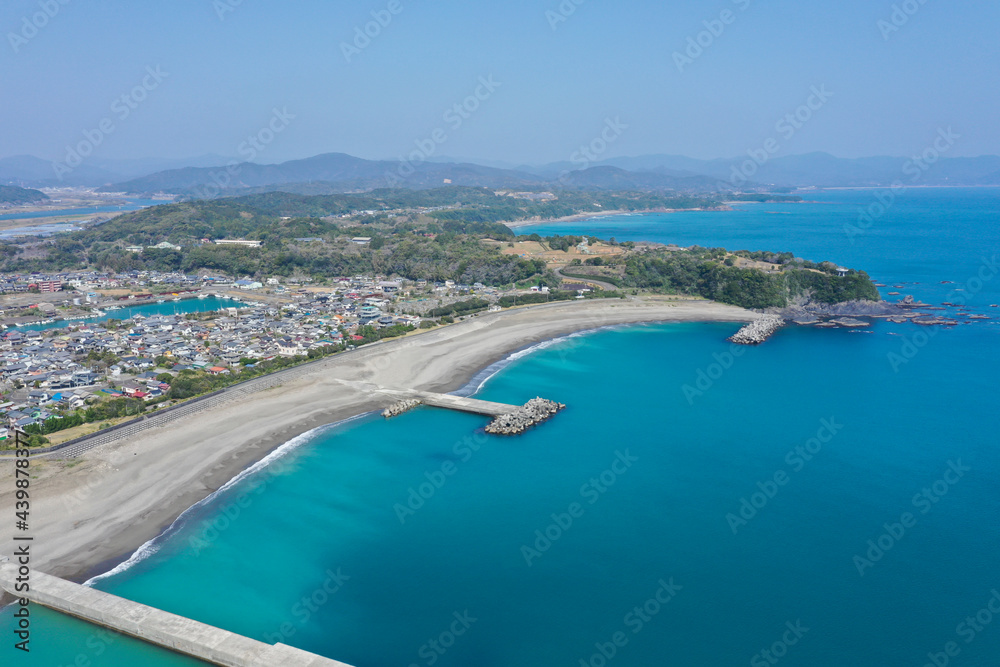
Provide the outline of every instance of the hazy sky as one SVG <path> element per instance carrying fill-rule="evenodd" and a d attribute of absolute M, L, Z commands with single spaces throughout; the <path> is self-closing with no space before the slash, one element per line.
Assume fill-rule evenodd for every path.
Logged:
<path fill-rule="evenodd" d="M 603 157 L 664 153 L 710 158 L 739 156 L 773 138 L 783 154 L 822 150 L 844 157 L 914 154 L 930 144 L 941 126 L 962 135 L 950 155 L 1000 154 L 999 4 L 994 0 L 838 0 L 690 0 L 686 1 L 508 0 L 497 2 L 443 0 L 4 0 L 0 5 L 0 157 L 27 153 L 58 160 L 88 132 L 103 157 L 186 157 L 211 153 L 236 157 L 243 141 L 272 124 L 283 129 L 255 150 L 257 162 L 275 162 L 327 152 L 343 152 L 367 158 L 394 158 L 432 140 L 436 155 L 535 163 L 562 160 L 603 132 L 608 118 L 622 124 Z M 373 19 L 373 11 L 388 25 L 369 24 L 370 43 L 345 55 L 344 49 Z M 776 126 L 783 117 L 798 110 L 805 122 Z M 274 109 L 295 117 L 274 122 Z M 810 100 L 812 87 L 831 93 Z"/>

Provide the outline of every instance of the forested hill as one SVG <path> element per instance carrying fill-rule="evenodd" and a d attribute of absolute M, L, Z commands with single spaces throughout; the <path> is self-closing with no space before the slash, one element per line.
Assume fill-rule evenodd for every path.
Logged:
<path fill-rule="evenodd" d="M 719 203 L 712 199 L 639 193 L 560 193 L 559 198 L 538 200 L 512 197 L 482 188 L 449 187 L 422 191 L 384 190 L 363 194 L 312 196 L 272 193 L 235 198 L 161 205 L 122 215 L 106 223 L 34 244 L 29 254 L 20 246 L 4 246 L 2 268 L 6 271 L 60 270 L 90 266 L 113 270 L 140 269 L 198 271 L 215 270 L 234 275 L 290 275 L 295 272 L 329 276 L 371 271 L 414 278 L 504 284 L 545 273 L 544 263 L 502 254 L 482 243 L 483 238 L 509 242 L 515 235 L 502 221 L 553 217 L 591 211 L 714 207 Z M 211 241 L 236 238 L 259 240 L 265 245 L 261 249 L 213 245 Z M 351 243 L 351 237 L 372 237 L 371 245 L 361 248 Z M 179 250 L 148 248 L 164 242 L 183 247 Z M 145 248 L 141 253 L 124 250 L 131 245 Z"/>
<path fill-rule="evenodd" d="M 11 272 L 66 270 L 90 267 L 118 272 L 132 270 L 219 272 L 232 276 L 309 276 L 321 280 L 331 277 L 361 274 L 395 275 L 415 279 L 460 281 L 464 283 L 509 284 L 545 274 L 545 263 L 505 254 L 482 240 L 507 241 L 515 238 L 510 229 L 499 223 L 443 221 L 418 213 L 361 215 L 346 219 L 271 215 L 234 199 L 157 206 L 125 215 L 85 230 L 27 244 L 2 246 L 2 271 Z M 260 240 L 262 247 L 218 245 L 213 240 L 240 238 Z M 361 236 L 372 239 L 362 246 L 352 239 Z M 167 242 L 181 249 L 151 247 Z"/>
<path fill-rule="evenodd" d="M 439 208 L 428 213 L 430 217 L 497 222 L 513 222 L 533 218 L 550 219 L 581 213 L 617 210 L 684 209 L 714 208 L 722 204 L 717 198 L 640 192 L 600 192 L 560 191 L 556 199 L 531 199 L 526 197 L 542 193 L 501 193 L 488 188 L 444 187 L 426 190 L 390 189 L 375 190 L 362 194 L 304 195 L 278 192 L 246 196 L 227 200 L 275 216 L 305 216 L 310 217 L 346 214 L 357 211 L 372 210 L 376 211 L 421 208 Z"/>
<path fill-rule="evenodd" d="M 21 187 L 0 185 L 0 204 L 20 205 L 47 200 L 49 197 L 39 190 L 22 188 Z"/>
<path fill-rule="evenodd" d="M 250 276 L 262 281 L 272 276 L 307 277 L 320 283 L 339 276 L 363 274 L 506 287 L 533 284 L 559 288 L 563 280 L 552 269 L 563 266 L 563 276 L 595 279 L 628 290 L 695 295 L 750 308 L 782 307 L 803 299 L 829 303 L 879 297 L 867 274 L 855 270 L 842 277 L 833 263 L 816 264 L 782 253 L 670 247 L 577 237 L 526 237 L 534 247 L 517 247 L 515 234 L 500 221 L 602 210 L 659 207 L 712 208 L 714 200 L 629 193 L 564 195 L 550 201 L 512 198 L 479 188 L 446 188 L 418 192 L 389 190 L 361 195 L 305 196 L 274 193 L 241 198 L 162 205 L 122 215 L 106 223 L 57 237 L 0 245 L 0 269 L 6 272 L 61 271 L 94 268 L 107 271 L 218 272 L 234 277 Z M 615 248 L 607 257 L 591 257 L 582 265 L 577 246 L 585 241 Z M 220 239 L 260 240 L 260 247 L 215 244 Z"/>
<path fill-rule="evenodd" d="M 714 199 L 683 196 L 666 196 L 644 193 L 560 193 L 559 199 L 539 201 L 511 197 L 483 188 L 448 187 L 425 191 L 383 190 L 362 194 L 307 196 L 278 192 L 235 198 L 162 205 L 123 215 L 107 223 L 70 236 L 74 240 L 87 245 L 94 242 L 124 242 L 128 244 L 154 244 L 164 241 L 182 245 L 207 239 L 231 238 L 276 239 L 283 237 L 317 236 L 340 227 L 395 223 L 412 223 L 430 233 L 450 232 L 488 235 L 501 239 L 513 237 L 512 232 L 500 223 L 538 218 L 547 219 L 587 212 L 665 208 L 685 209 L 712 208 L 721 205 Z M 334 219 L 340 216 L 351 216 L 351 221 Z"/>

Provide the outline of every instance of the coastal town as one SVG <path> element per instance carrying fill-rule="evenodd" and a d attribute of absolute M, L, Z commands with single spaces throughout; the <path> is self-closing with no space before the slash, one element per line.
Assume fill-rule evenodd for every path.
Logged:
<path fill-rule="evenodd" d="M 59 443 L 148 411 L 159 409 L 258 372 L 352 348 L 368 342 L 450 322 L 456 318 L 438 314 L 458 306 L 457 318 L 482 310 L 500 310 L 499 300 L 549 297 L 548 287 L 504 291 L 479 284 L 394 280 L 379 276 L 342 277 L 314 287 L 308 281 L 268 279 L 263 282 L 220 275 L 194 276 L 143 271 L 118 274 L 90 272 L 0 276 L 2 309 L 0 320 L 0 444 L 16 430 L 35 435 L 32 445 Z M 586 285 L 576 285 L 578 298 L 591 291 Z M 460 310 L 470 302 L 478 308 Z M 85 414 L 102 423 L 90 423 Z"/>

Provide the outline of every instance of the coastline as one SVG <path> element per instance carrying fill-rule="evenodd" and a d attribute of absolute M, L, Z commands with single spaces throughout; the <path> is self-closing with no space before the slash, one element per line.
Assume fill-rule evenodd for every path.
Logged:
<path fill-rule="evenodd" d="M 613 210 L 594 212 L 586 212 L 558 218 L 521 220 L 514 222 L 508 222 L 502 223 L 512 230 L 524 227 L 546 224 L 573 222 L 598 218 L 625 215 L 639 215 L 655 213 L 693 212 L 695 211 L 706 212 L 730 210 L 727 202 L 720 207 L 676 209 L 669 209 L 663 208 L 632 210 Z M 754 202 L 736 202 L 740 203 L 756 203 Z"/>
<path fill-rule="evenodd" d="M 448 392 L 463 388 L 475 377 L 512 354 L 556 337 L 609 326 L 650 322 L 745 322 L 758 316 L 751 311 L 702 300 L 653 297 L 640 299 L 553 303 L 488 314 L 405 338 L 369 345 L 346 357 L 330 357 L 308 374 L 284 385 L 146 432 L 140 442 L 120 441 L 95 448 L 78 461 L 33 461 L 34 568 L 75 581 L 83 581 L 113 569 L 171 526 L 177 518 L 291 441 L 315 429 L 386 407 L 395 400 L 373 389 L 380 386 Z M 0 506 L 13 505 L 13 491 L 1 489 Z M 0 539 L 10 544 L 12 527 L 0 525 Z"/>
<path fill-rule="evenodd" d="M 1000 188 L 1000 185 L 953 185 L 949 184 L 945 185 L 917 184 L 902 184 L 901 186 L 894 186 L 905 189 L 951 189 L 968 188 L 972 189 L 983 188 Z M 892 189 L 894 184 L 889 184 L 878 186 L 830 186 L 818 187 L 817 190 L 822 191 L 829 190 L 833 191 L 840 190 L 877 190 Z"/>
<path fill-rule="evenodd" d="M 596 218 L 635 213 L 646 213 L 651 211 L 640 211 L 608 210 L 610 211 L 590 212 L 586 212 L 558 218 L 546 219 L 537 219 L 521 220 L 514 222 L 510 222 L 502 223 L 512 230 L 521 227 L 554 223 L 571 222 Z"/>

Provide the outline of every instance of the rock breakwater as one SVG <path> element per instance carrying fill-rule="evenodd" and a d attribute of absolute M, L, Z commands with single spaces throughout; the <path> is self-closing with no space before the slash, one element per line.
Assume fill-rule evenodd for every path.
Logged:
<path fill-rule="evenodd" d="M 734 343 L 744 345 L 756 345 L 764 342 L 779 329 L 784 325 L 784 320 L 780 317 L 773 315 L 767 315 L 747 324 L 731 337 L 728 340 Z"/>
<path fill-rule="evenodd" d="M 413 409 L 418 406 L 421 405 L 422 401 L 415 399 L 409 399 L 398 402 L 382 411 L 382 416 L 386 418 L 394 417 Z"/>
<path fill-rule="evenodd" d="M 550 418 L 558 412 L 566 407 L 566 405 L 538 397 L 530 400 L 522 406 L 510 412 L 496 417 L 485 429 L 487 433 L 501 435 L 516 435 L 524 432 L 529 428 Z"/>

